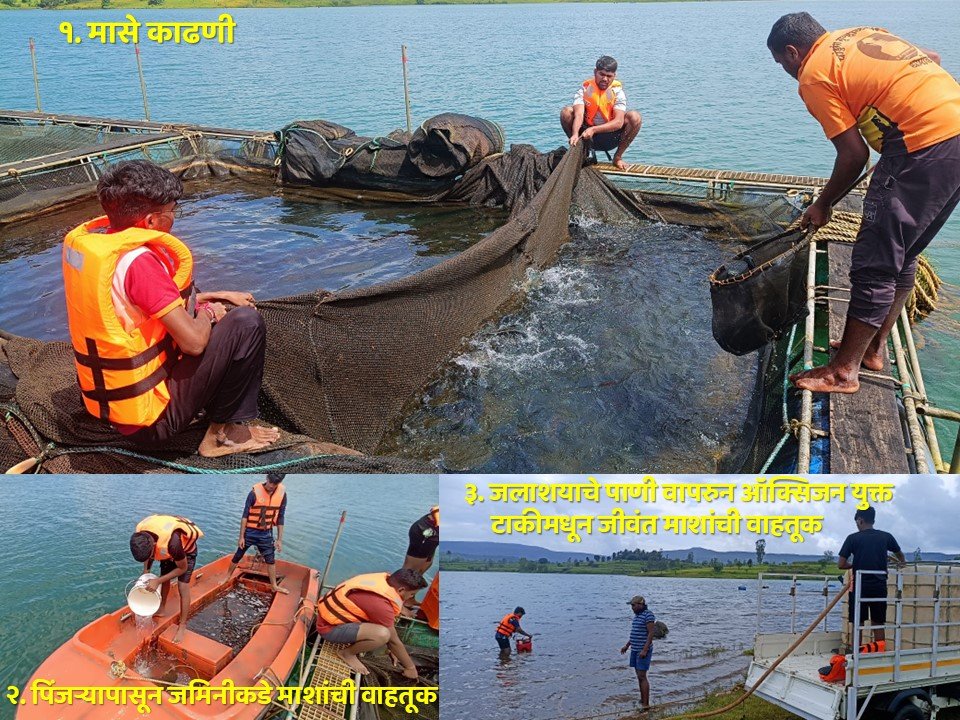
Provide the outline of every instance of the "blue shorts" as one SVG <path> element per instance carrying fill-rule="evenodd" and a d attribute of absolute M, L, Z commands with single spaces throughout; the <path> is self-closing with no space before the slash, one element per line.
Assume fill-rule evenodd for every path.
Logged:
<path fill-rule="evenodd" d="M 652 659 L 653 651 L 652 646 L 647 652 L 645 657 L 641 658 L 639 650 L 630 650 L 629 666 L 638 670 L 645 671 L 649 670 L 651 661 Z"/>
<path fill-rule="evenodd" d="M 238 546 L 232 560 L 233 564 L 238 564 L 246 552 L 253 546 L 257 547 L 261 554 L 265 563 L 269 565 L 275 564 L 275 546 L 272 530 L 265 530 L 247 529 L 244 534 L 245 547 L 241 548 Z"/>
<path fill-rule="evenodd" d="M 501 650 L 509 650 L 511 646 L 510 643 L 510 638 L 499 633 L 495 633 L 495 638 Z"/>

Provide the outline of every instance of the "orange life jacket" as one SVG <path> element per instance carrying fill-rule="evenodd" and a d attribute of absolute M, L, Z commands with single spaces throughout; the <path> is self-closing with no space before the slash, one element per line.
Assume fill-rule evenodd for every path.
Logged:
<path fill-rule="evenodd" d="M 860 646 L 859 651 L 862 654 L 874 652 L 885 652 L 885 640 L 881 640 L 868 643 Z"/>
<path fill-rule="evenodd" d="M 613 89 L 623 87 L 619 81 L 613 80 L 605 91 L 601 91 L 593 78 L 583 81 L 584 119 L 588 126 L 598 125 L 610 121 L 613 117 L 616 95 Z M 603 120 L 597 121 L 598 113 Z"/>
<path fill-rule="evenodd" d="M 509 623 L 511 619 L 516 619 L 519 624 L 520 616 L 514 613 L 510 613 L 501 620 L 496 632 L 498 634 L 505 636 L 509 638 L 516 632 L 516 627 Z"/>
<path fill-rule="evenodd" d="M 85 406 L 92 415 L 108 422 L 139 426 L 151 426 L 165 409 L 170 397 L 165 381 L 170 367 L 180 355 L 173 341 L 160 319 L 149 318 L 130 331 L 124 329 L 113 303 L 111 291 L 119 261 L 126 253 L 147 246 L 164 262 L 185 301 L 191 294 L 193 262 L 191 253 L 184 243 L 172 235 L 154 230 L 131 228 L 115 233 L 97 232 L 109 228 L 108 218 L 101 217 L 77 227 L 66 236 L 63 247 L 62 263 L 70 334 L 75 354 L 75 363 Z"/>
<path fill-rule="evenodd" d="M 184 551 L 189 554 L 196 546 L 197 542 L 204 534 L 197 525 L 185 517 L 168 515 L 151 515 L 136 525 L 136 532 L 150 532 L 158 537 L 154 552 L 154 560 L 167 560 L 172 558 L 168 549 L 173 533 L 177 530 L 181 530 L 185 535 L 182 541 Z"/>
<path fill-rule="evenodd" d="M 430 510 L 430 514 L 432 523 L 439 529 L 440 523 L 440 517 L 439 506 L 433 506 Z"/>
<path fill-rule="evenodd" d="M 349 598 L 350 592 L 361 591 L 371 592 L 390 601 L 394 609 L 395 618 L 399 616 L 403 605 L 403 600 L 398 591 L 387 583 L 388 573 L 373 573 L 360 575 L 343 582 L 317 601 L 318 620 L 328 625 L 335 626 L 346 624 L 368 622 L 369 618 L 364 611 Z"/>
<path fill-rule="evenodd" d="M 835 683 L 845 681 L 846 677 L 846 657 L 841 654 L 836 654 L 831 657 L 830 664 L 819 669 L 819 677 L 825 682 Z"/>
<path fill-rule="evenodd" d="M 282 484 L 277 487 L 272 495 L 266 491 L 263 483 L 258 483 L 251 488 L 255 495 L 255 501 L 250 509 L 247 520 L 247 527 L 261 530 L 272 529 L 276 524 L 285 494 L 284 488 Z"/>
<path fill-rule="evenodd" d="M 439 571 L 434 577 L 429 588 L 420 605 L 420 609 L 426 619 L 429 626 L 433 629 L 439 631 L 440 624 L 439 603 L 439 579 L 440 575 Z"/>

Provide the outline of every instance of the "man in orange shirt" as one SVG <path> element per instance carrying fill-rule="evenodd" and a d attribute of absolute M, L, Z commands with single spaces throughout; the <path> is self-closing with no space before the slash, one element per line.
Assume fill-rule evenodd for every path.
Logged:
<path fill-rule="evenodd" d="M 913 287 L 918 256 L 944 224 L 960 200 L 960 85 L 939 65 L 940 57 L 878 28 L 862 27 L 828 32 L 806 12 L 784 15 L 774 24 L 766 43 L 775 61 L 799 82 L 799 94 L 836 148 L 837 155 L 832 175 L 816 201 L 802 214 L 801 226 L 819 228 L 831 221 L 831 206 L 856 179 L 870 157 L 866 142 L 881 154 L 864 201 L 863 219 L 851 260 L 851 295 L 844 335 L 830 364 L 791 376 L 795 386 L 817 392 L 853 393 L 859 389 L 859 366 L 880 371 L 889 335 Z"/>

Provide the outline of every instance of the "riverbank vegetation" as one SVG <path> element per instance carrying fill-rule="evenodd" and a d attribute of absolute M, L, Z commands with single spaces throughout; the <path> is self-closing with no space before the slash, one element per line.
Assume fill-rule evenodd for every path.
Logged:
<path fill-rule="evenodd" d="M 739 579 L 756 579 L 758 573 L 816 574 L 833 576 L 841 574 L 835 556 L 825 553 L 821 560 L 788 562 L 776 564 L 752 559 L 723 562 L 717 559 L 696 562 L 691 552 L 685 559 L 668 558 L 661 551 L 625 550 L 609 556 L 595 555 L 589 558 L 554 561 L 543 558 L 522 558 L 515 560 L 500 560 L 459 557 L 449 552 L 440 555 L 441 570 L 458 571 L 581 574 Z"/>

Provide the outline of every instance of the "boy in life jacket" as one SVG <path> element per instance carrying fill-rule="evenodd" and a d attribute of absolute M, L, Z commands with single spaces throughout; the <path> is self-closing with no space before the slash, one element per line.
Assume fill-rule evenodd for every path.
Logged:
<path fill-rule="evenodd" d="M 221 291 L 193 294 L 193 257 L 188 247 L 171 233 L 184 187 L 174 174 L 148 161 L 130 161 L 113 166 L 99 180 L 96 193 L 106 215 L 79 226 L 66 235 L 63 248 L 63 269 L 69 326 L 80 387 L 87 410 L 138 445 L 159 449 L 205 410 L 209 425 L 197 451 L 208 458 L 264 448 L 279 438 L 279 429 L 244 425 L 258 416 L 257 398 L 262 380 L 265 355 L 265 327 L 250 293 Z M 228 314 L 222 302 L 238 306 Z"/>
<path fill-rule="evenodd" d="M 288 590 L 277 585 L 275 554 L 281 552 L 285 512 L 287 501 L 285 490 L 281 484 L 284 478 L 284 473 L 268 473 L 265 482 L 254 485 L 247 497 L 241 523 L 238 545 L 227 574 L 228 579 L 233 573 L 249 547 L 257 547 L 267 568 L 272 591 L 288 595 Z M 277 529 L 276 540 L 273 533 L 273 528 Z"/>
<path fill-rule="evenodd" d="M 529 639 L 533 635 L 524 631 L 520 625 L 520 620 L 525 614 L 524 608 L 517 606 L 513 612 L 506 615 L 500 622 L 497 627 L 495 634 L 495 638 L 500 649 L 501 658 L 505 657 L 509 657 L 511 650 L 510 641 L 514 633 L 522 635 Z"/>
<path fill-rule="evenodd" d="M 641 127 L 642 118 L 639 112 L 626 110 L 626 98 L 620 82 L 616 80 L 617 62 L 614 58 L 604 55 L 597 60 L 593 77 L 584 81 L 574 97 L 573 104 L 562 109 L 560 117 L 561 124 L 571 146 L 575 146 L 580 140 L 590 141 L 593 149 L 607 152 L 616 149 L 613 162 L 618 169 L 626 170 L 627 166 L 622 158 L 626 150 L 636 137 Z"/>
<path fill-rule="evenodd" d="M 190 582 L 198 554 L 197 544 L 203 533 L 198 526 L 185 517 L 169 515 L 152 515 L 139 522 L 130 539 L 130 549 L 135 560 L 143 563 L 143 573 L 149 572 L 154 560 L 160 561 L 160 576 L 148 582 L 145 588 L 152 593 L 161 587 L 161 609 L 158 614 L 165 612 L 171 580 L 177 579 L 180 604 L 180 620 L 174 643 L 181 643 L 186 627 L 190 606 Z"/>
<path fill-rule="evenodd" d="M 368 674 L 368 669 L 357 657 L 361 652 L 372 652 L 386 645 L 395 665 L 400 664 L 404 677 L 415 681 L 418 677 L 417 668 L 395 630 L 395 621 L 403 612 L 404 604 L 411 602 L 419 590 L 428 586 L 421 573 L 408 569 L 400 569 L 391 574 L 381 572 L 358 575 L 340 584 L 317 601 L 317 631 L 325 641 L 348 645 L 337 651 L 342 660 L 359 674 Z"/>
<path fill-rule="evenodd" d="M 422 573 L 426 572 L 432 564 L 439 543 L 440 521 L 439 506 L 432 506 L 429 512 L 411 525 L 409 531 L 409 542 L 403 567 L 412 569 Z"/>

